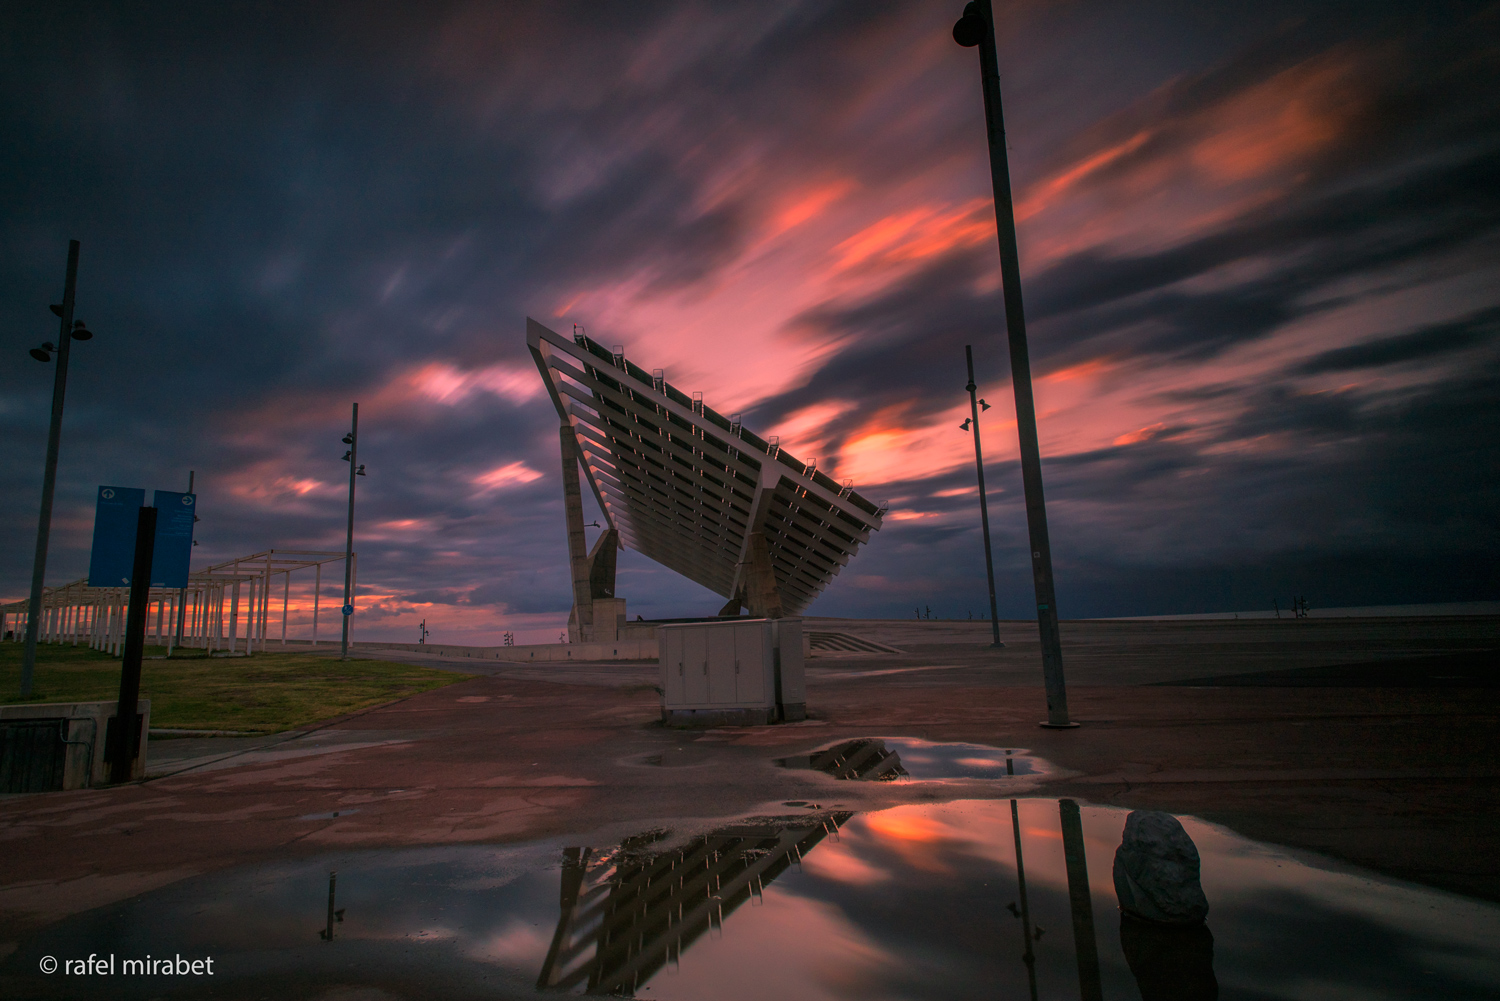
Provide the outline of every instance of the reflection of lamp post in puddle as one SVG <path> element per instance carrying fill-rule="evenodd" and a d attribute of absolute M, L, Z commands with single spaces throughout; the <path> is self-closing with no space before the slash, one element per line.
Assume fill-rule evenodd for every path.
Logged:
<path fill-rule="evenodd" d="M 1019 825 L 1017 800 L 1010 801 L 1012 819 L 1020 906 L 1018 913 L 1013 903 L 1010 909 L 1022 921 L 1025 946 L 1023 960 L 1027 968 L 1031 1000 L 1037 1001 L 1037 992 L 1036 971 L 1025 879 L 1021 837 Z M 1008 773 L 1013 774 L 1011 761 L 1007 759 Z"/>
<path fill-rule="evenodd" d="M 346 909 L 335 909 L 336 871 L 330 871 L 329 876 L 326 928 L 319 932 L 320 938 L 331 943 L 334 937 L 334 925 L 336 921 L 341 923 Z"/>
<path fill-rule="evenodd" d="M 1082 1001 L 1102 1001 L 1102 989 L 1081 820 L 1079 804 L 1070 799 L 1061 799 L 1059 803 L 1060 817 L 1075 945 Z"/>

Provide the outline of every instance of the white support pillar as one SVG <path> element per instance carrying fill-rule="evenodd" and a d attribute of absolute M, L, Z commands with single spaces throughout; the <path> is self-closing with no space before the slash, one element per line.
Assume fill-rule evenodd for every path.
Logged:
<path fill-rule="evenodd" d="M 239 581 L 235 581 L 232 586 L 229 617 L 229 628 L 226 647 L 229 653 L 233 654 L 237 652 L 238 636 L 238 625 L 240 590 L 241 586 Z"/>
<path fill-rule="evenodd" d="M 267 553 L 265 565 L 261 617 L 261 652 L 266 651 L 269 634 L 269 621 L 270 597 L 272 578 L 272 556 L 274 549 Z"/>

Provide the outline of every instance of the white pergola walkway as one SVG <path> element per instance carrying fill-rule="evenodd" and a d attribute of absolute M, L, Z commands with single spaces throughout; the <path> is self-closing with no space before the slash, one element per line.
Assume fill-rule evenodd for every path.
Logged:
<path fill-rule="evenodd" d="M 151 588 L 146 642 L 171 648 L 177 644 L 177 617 L 183 617 L 182 646 L 247 653 L 268 648 L 277 575 L 281 577 L 280 645 L 285 648 L 291 573 L 309 568 L 314 569 L 313 644 L 317 638 L 322 565 L 344 561 L 344 552 L 270 550 L 216 564 L 191 572 L 186 589 Z M 123 647 L 125 616 L 130 594 L 127 587 L 93 588 L 84 579 L 44 590 L 39 642 L 82 644 L 118 655 Z M 0 635 L 23 640 L 29 602 L 23 600 L 0 606 Z M 357 574 L 357 553 L 351 565 Z"/>

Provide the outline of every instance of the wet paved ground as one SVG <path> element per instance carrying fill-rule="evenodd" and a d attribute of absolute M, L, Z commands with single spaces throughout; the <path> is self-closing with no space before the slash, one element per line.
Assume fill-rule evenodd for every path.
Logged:
<path fill-rule="evenodd" d="M 9 798 L 0 802 L 0 835 L 13 862 L 0 877 L 0 997 L 65 996 L 63 980 L 46 980 L 21 961 L 48 930 L 174 884 L 259 865 L 317 866 L 332 853 L 471 845 L 616 844 L 671 817 L 678 834 L 800 801 L 860 815 L 952 801 L 1045 796 L 1110 807 L 1149 808 L 1200 817 L 1258 841 L 1317 852 L 1392 876 L 1492 901 L 1500 899 L 1500 700 L 1494 687 L 1397 687 L 1384 674 L 1377 687 L 1159 687 L 1164 682 L 1496 649 L 1500 623 L 1491 618 L 1460 619 L 1069 624 L 1064 632 L 1075 731 L 1044 731 L 1035 633 L 1025 624 L 1003 624 L 1005 651 L 987 651 L 988 627 L 980 623 L 819 623 L 817 628 L 862 633 L 904 652 L 813 658 L 809 671 L 810 721 L 789 726 L 692 732 L 659 728 L 654 665 L 484 666 L 489 673 L 299 735 L 153 741 L 152 781 L 123 788 Z M 1052 770 L 1006 780 L 956 779 L 945 783 L 841 782 L 814 770 L 777 767 L 772 759 L 811 752 L 847 738 L 875 736 L 1027 748 Z"/>

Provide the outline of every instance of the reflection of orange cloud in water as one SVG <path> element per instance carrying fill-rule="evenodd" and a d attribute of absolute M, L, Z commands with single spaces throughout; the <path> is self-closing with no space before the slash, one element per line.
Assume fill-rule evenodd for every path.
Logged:
<path fill-rule="evenodd" d="M 678 969 L 659 972 L 645 987 L 645 995 L 667 998 L 711 998 L 715 1001 L 763 1001 L 768 998 L 796 998 L 808 1001 L 839 1001 L 850 997 L 883 997 L 882 982 L 899 968 L 895 958 L 833 903 L 799 896 L 774 883 L 767 887 L 767 907 L 741 906 L 725 921 L 726 933 L 720 937 L 702 936 L 682 952 Z M 824 843 L 805 856 L 804 866 L 829 846 Z M 788 948 L 788 942 L 817 943 L 815 948 Z"/>
<path fill-rule="evenodd" d="M 943 860 L 940 844 L 954 841 L 956 833 L 948 825 L 925 814 L 921 807 L 903 806 L 874 813 L 863 818 L 866 829 L 903 857 L 904 863 L 914 869 L 935 873 L 946 873 L 952 871 Z"/>
<path fill-rule="evenodd" d="M 851 885 L 864 886 L 887 881 L 892 878 L 891 873 L 867 862 L 841 844 L 824 842 L 816 850 L 805 855 L 802 863 L 805 871 L 812 875 Z"/>
<path fill-rule="evenodd" d="M 940 840 L 947 836 L 946 826 L 907 808 L 896 808 L 871 815 L 867 820 L 868 828 L 877 834 L 902 841 L 931 842 Z"/>

